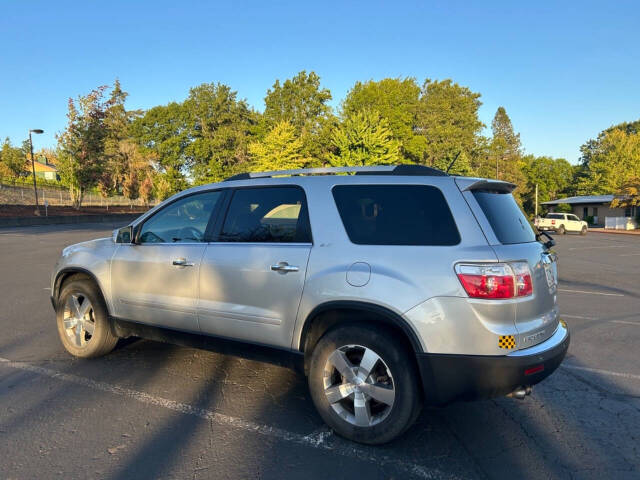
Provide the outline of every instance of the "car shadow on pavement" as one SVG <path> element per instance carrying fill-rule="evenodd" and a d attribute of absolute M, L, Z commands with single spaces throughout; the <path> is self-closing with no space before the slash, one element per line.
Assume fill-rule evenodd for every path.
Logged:
<path fill-rule="evenodd" d="M 371 467 L 370 460 L 339 457 L 335 468 L 321 469 L 321 461 L 335 449 L 354 448 L 368 458 L 389 457 L 458 478 L 604 478 L 637 478 L 640 461 L 637 444 L 637 433 L 640 429 L 640 399 L 629 386 L 594 373 L 561 368 L 532 390 L 534 394 L 522 401 L 504 398 L 424 409 L 415 426 L 395 442 L 377 448 L 357 445 L 330 434 L 321 439 L 330 445 L 319 454 L 315 450 L 215 423 L 193 415 L 144 409 L 140 420 L 147 420 L 152 425 L 123 451 L 110 457 L 117 462 L 107 476 L 114 478 L 162 478 L 172 476 L 209 477 L 238 477 L 282 478 L 295 475 L 310 465 L 309 478 L 325 478 L 329 472 L 337 478 L 353 473 L 363 462 Z M 124 340 L 111 355 L 93 360 L 64 359 L 56 361 L 55 370 L 164 397 L 199 408 L 301 434 L 327 429 L 315 413 L 302 372 L 263 362 L 266 352 L 245 352 L 245 358 L 233 356 L 233 344 L 213 342 L 206 351 L 143 340 Z M 61 381 L 26 408 L 9 415 L 0 424 L 1 431 L 10 432 L 43 414 L 50 402 L 73 403 L 76 412 L 95 408 L 90 400 L 81 395 L 83 386 L 70 388 Z M 6 384 L 36 381 L 36 374 L 22 372 L 5 376 Z M 392 464 L 376 466 L 382 478 L 399 476 Z M 18 338 L 0 346 L 0 352 L 8 352 L 29 339 Z M 61 410 L 56 412 L 56 422 L 63 423 L 75 413 Z M 40 431 L 41 441 L 47 441 L 48 431 Z M 570 365 L 581 366 L 572 356 Z M 109 457 L 106 444 L 101 454 Z M 459 467 L 466 464 L 472 465 L 472 469 Z"/>

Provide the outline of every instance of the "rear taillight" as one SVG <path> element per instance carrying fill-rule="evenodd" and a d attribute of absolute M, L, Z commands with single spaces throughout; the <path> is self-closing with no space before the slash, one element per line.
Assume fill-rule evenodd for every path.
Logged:
<path fill-rule="evenodd" d="M 531 274 L 527 262 L 514 262 L 512 263 L 477 264 L 459 264 L 455 267 L 457 275 L 468 295 L 473 298 L 498 299 L 504 299 L 529 296 L 533 293 Z"/>
<path fill-rule="evenodd" d="M 517 262 L 510 264 L 514 272 L 515 280 L 515 288 L 516 286 L 515 295 L 517 297 L 522 297 L 531 295 L 533 292 L 532 280 L 530 271 L 527 262 Z"/>

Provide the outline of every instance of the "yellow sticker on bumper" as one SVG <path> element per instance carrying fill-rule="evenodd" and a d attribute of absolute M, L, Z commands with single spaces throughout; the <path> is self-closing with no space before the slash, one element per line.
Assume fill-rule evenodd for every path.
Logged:
<path fill-rule="evenodd" d="M 499 336 L 498 346 L 502 349 L 512 349 L 516 347 L 516 343 L 515 338 L 513 335 L 502 335 L 504 336 Z"/>

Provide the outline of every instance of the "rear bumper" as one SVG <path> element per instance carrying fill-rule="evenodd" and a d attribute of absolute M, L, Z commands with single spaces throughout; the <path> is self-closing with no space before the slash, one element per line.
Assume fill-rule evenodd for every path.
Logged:
<path fill-rule="evenodd" d="M 519 387 L 531 386 L 538 383 L 555 371 L 565 357 L 570 341 L 569 331 L 561 322 L 553 336 L 538 345 L 503 356 L 488 356 L 433 354 L 418 354 L 417 359 L 425 394 L 425 402 L 430 405 L 444 405 L 457 400 L 472 400 L 502 396 L 510 393 Z"/>

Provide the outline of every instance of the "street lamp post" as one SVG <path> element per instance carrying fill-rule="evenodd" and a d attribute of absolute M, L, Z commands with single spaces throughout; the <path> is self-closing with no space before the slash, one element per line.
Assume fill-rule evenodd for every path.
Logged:
<path fill-rule="evenodd" d="M 35 198 L 35 203 L 36 207 L 35 214 L 40 215 L 37 190 L 35 168 L 34 154 L 33 152 L 32 133 L 39 134 L 45 133 L 42 129 L 29 129 L 29 135 L 30 151 L 32 164 L 33 182 Z"/>

